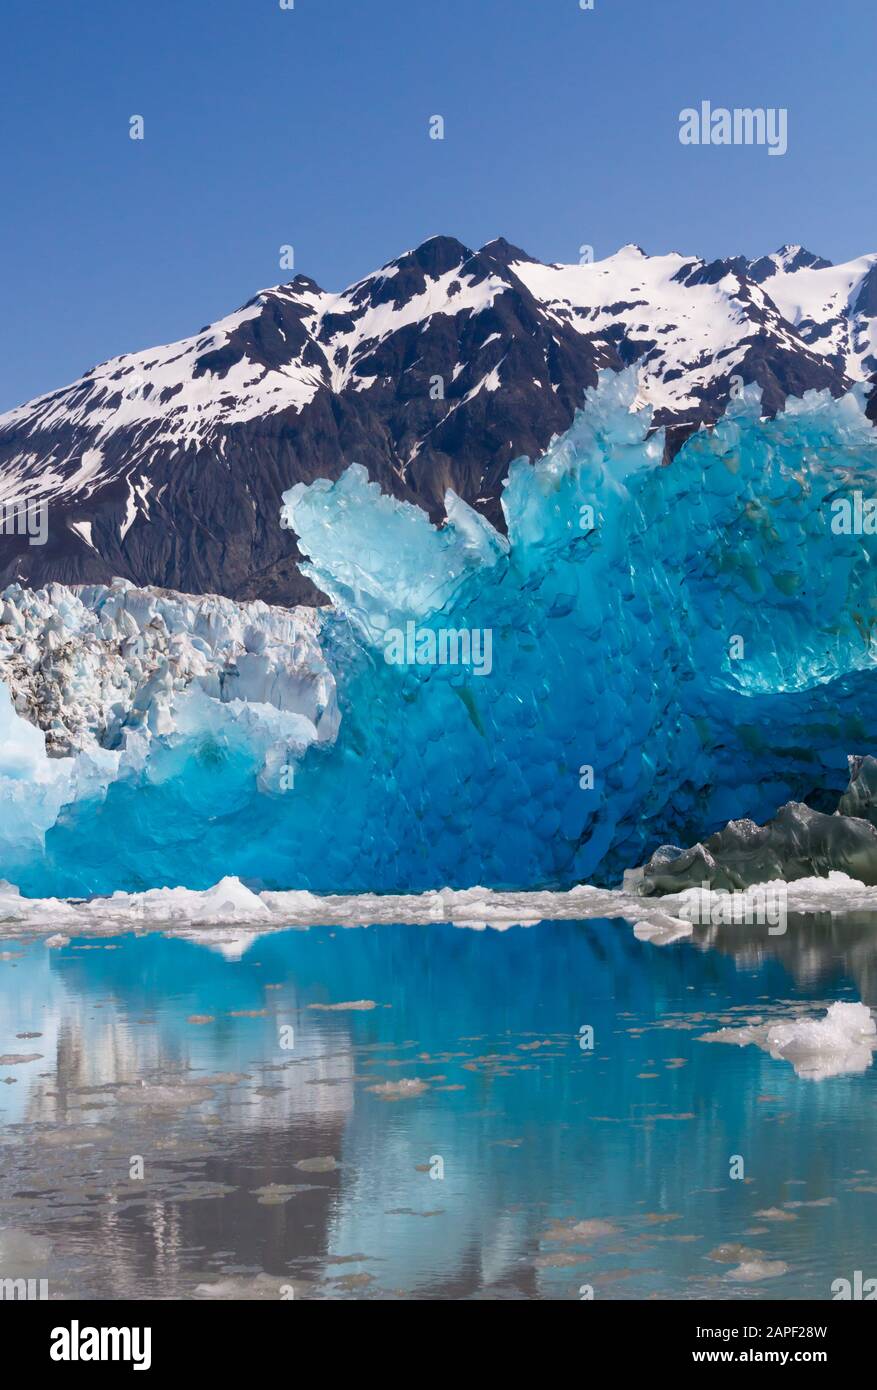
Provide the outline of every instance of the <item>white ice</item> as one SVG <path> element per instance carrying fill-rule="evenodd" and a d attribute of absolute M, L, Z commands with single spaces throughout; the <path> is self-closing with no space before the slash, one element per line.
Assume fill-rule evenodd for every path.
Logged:
<path fill-rule="evenodd" d="M 720 1030 L 702 1037 L 701 1041 L 729 1043 L 740 1046 L 755 1045 L 774 1058 L 790 1062 L 799 1077 L 816 1080 L 847 1074 L 858 1074 L 868 1070 L 877 1044 L 877 1026 L 869 1008 L 864 1003 L 838 1001 L 831 1004 L 823 1018 L 797 1016 L 789 1020 Z"/>
<path fill-rule="evenodd" d="M 13 584 L 0 594 L 0 851 L 8 855 L 41 840 L 67 803 L 102 794 L 113 780 L 142 770 L 154 737 L 235 730 L 264 759 L 259 782 L 264 792 L 275 790 L 279 767 L 314 743 L 333 742 L 339 726 L 335 681 L 319 646 L 323 615 L 313 608 L 275 608 L 259 601 L 241 604 L 216 595 L 190 596 L 155 588 L 138 588 L 119 578 L 109 586 L 66 586 L 55 583 L 36 591 Z"/>
<path fill-rule="evenodd" d="M 23 898 L 15 886 L 0 881 L 0 936 L 55 931 L 85 935 L 111 934 L 119 929 L 189 931 L 206 941 L 214 928 L 236 927 L 252 933 L 322 925 L 357 928 L 366 925 L 448 923 L 475 930 L 529 927 L 550 920 L 622 919 L 632 924 L 638 939 L 660 947 L 689 939 L 697 928 L 679 915 L 685 895 L 643 899 L 618 890 L 579 885 L 568 891 L 504 892 L 478 886 L 459 890 L 445 888 L 420 894 L 316 895 L 306 890 L 255 892 L 230 875 L 209 889 L 159 888 L 137 893 L 120 892 L 86 901 Z M 842 874 L 833 874 L 830 880 L 807 880 L 787 886 L 797 912 L 833 910 L 841 914 L 855 908 L 877 910 L 877 889 L 870 889 Z"/>

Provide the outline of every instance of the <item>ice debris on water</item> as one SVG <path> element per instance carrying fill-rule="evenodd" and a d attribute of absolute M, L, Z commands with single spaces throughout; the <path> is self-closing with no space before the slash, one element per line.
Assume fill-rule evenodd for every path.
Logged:
<path fill-rule="evenodd" d="M 742 1046 L 753 1044 L 775 1058 L 790 1062 L 799 1077 L 816 1080 L 840 1075 L 863 1073 L 870 1065 L 877 1046 L 877 1025 L 869 1008 L 863 1002 L 833 1002 L 823 1018 L 797 1017 L 791 1020 L 723 1029 L 702 1036 L 700 1041 L 727 1043 Z M 771 1215 L 761 1211 L 760 1216 Z"/>

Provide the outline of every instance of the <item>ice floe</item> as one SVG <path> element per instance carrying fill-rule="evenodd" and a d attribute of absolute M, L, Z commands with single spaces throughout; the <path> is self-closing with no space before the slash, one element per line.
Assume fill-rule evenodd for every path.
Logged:
<path fill-rule="evenodd" d="M 631 924 L 638 939 L 658 947 L 688 941 L 699 928 L 691 902 L 702 895 L 706 922 L 710 901 L 747 896 L 693 890 L 648 900 L 617 890 L 579 885 L 568 891 L 502 892 L 479 887 L 458 890 L 447 888 L 420 894 L 318 895 L 302 890 L 256 892 L 233 876 L 227 876 L 203 892 L 177 886 L 85 899 L 27 898 L 13 885 L 0 880 L 0 937 L 45 932 L 47 946 L 64 946 L 71 936 L 102 936 L 124 931 L 165 930 L 211 946 L 236 959 L 261 932 L 315 926 L 363 927 L 368 925 L 450 923 L 467 930 L 503 930 L 557 920 L 619 919 Z M 877 888 L 870 888 L 838 872 L 828 878 L 757 886 L 748 892 L 756 897 L 764 889 L 787 891 L 789 913 L 802 914 L 877 911 Z"/>
<path fill-rule="evenodd" d="M 840 1075 L 862 1073 L 870 1066 L 877 1043 L 877 1026 L 869 1008 L 864 1003 L 838 1001 L 831 1004 L 823 1018 L 797 1017 L 790 1020 L 723 1029 L 701 1036 L 701 1041 L 735 1044 L 739 1046 L 755 1045 L 775 1058 L 790 1062 L 799 1077 L 816 1080 Z M 791 1213 L 757 1212 L 768 1219 L 791 1219 Z"/>

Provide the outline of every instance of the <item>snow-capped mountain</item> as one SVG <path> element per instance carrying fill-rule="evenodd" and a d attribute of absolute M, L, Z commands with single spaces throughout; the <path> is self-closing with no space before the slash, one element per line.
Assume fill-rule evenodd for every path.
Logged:
<path fill-rule="evenodd" d="M 48 501 L 48 540 L 40 546 L 6 528 L 0 553 L 0 582 L 108 582 L 116 574 L 133 582 L 284 603 L 316 601 L 316 590 L 298 571 L 295 538 L 279 526 L 281 493 L 296 482 L 338 476 L 350 462 L 360 462 L 388 493 L 418 504 L 439 521 L 448 486 L 501 527 L 499 497 L 509 462 L 521 453 L 536 457 L 569 423 L 600 369 L 638 364 L 641 400 L 655 407 L 655 424 L 667 426 L 670 458 L 692 430 L 722 414 L 735 376 L 760 384 L 767 413 L 812 387 L 839 393 L 877 376 L 877 254 L 835 266 L 794 245 L 759 259 L 703 260 L 674 253 L 652 257 L 632 245 L 601 261 L 577 265 L 545 265 L 500 238 L 474 252 L 452 238 L 434 237 L 338 295 L 303 277 L 262 292 L 241 309 L 178 343 L 111 359 L 72 383 L 0 416 L 0 503 Z"/>

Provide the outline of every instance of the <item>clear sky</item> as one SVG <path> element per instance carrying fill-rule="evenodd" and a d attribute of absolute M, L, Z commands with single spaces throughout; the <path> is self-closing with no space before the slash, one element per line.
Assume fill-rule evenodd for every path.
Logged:
<path fill-rule="evenodd" d="M 836 261 L 877 249 L 877 183 L 873 171 L 877 6 L 873 0 L 596 0 L 590 12 L 573 0 L 295 0 L 291 11 L 267 0 L 5 0 L 0 9 L 2 203 L 0 207 L 0 410 L 61 384 L 113 354 L 186 336 L 292 273 L 279 267 L 280 246 L 295 246 L 295 269 L 337 290 L 434 233 L 448 233 L 475 247 L 500 234 L 544 260 L 575 260 L 585 242 L 601 257 L 634 240 L 650 251 L 756 255 L 796 241 Z M 789 153 L 772 158 L 764 147 L 690 148 L 679 144 L 679 111 L 707 99 L 714 105 L 788 108 Z M 432 115 L 445 118 L 445 140 L 428 138 Z M 144 141 L 129 139 L 130 116 L 144 117 Z"/>

